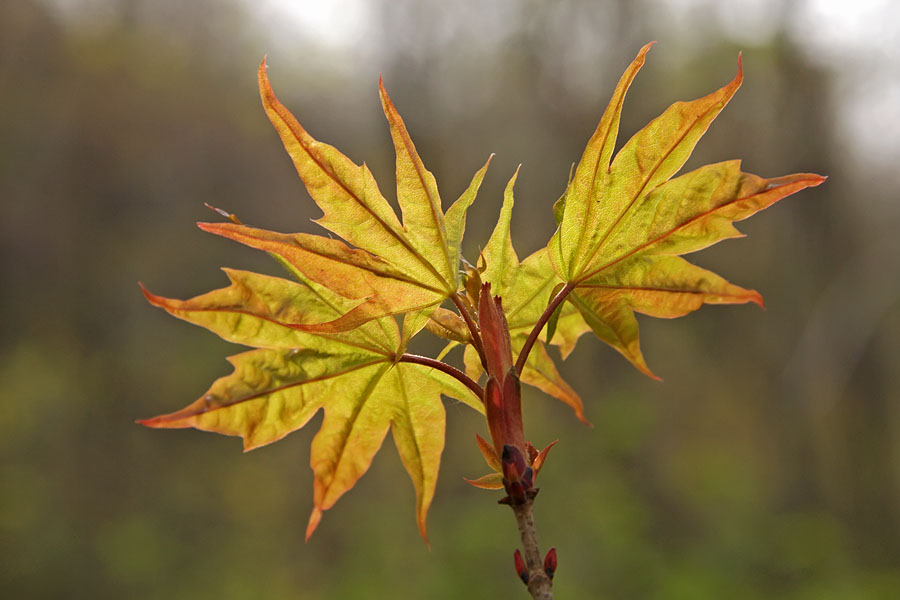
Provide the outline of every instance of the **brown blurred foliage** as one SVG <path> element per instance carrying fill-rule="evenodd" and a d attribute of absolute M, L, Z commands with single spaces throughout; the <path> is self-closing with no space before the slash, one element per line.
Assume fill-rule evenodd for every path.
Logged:
<path fill-rule="evenodd" d="M 491 230 L 506 179 L 522 161 L 512 233 L 521 257 L 543 245 L 553 231 L 551 210 L 623 67 L 647 39 L 660 39 L 628 97 L 621 136 L 626 137 L 675 100 L 697 97 L 731 79 L 738 49 L 744 50 L 746 84 L 706 137 L 688 166 L 743 156 L 746 170 L 769 177 L 801 170 L 829 174 L 831 181 L 741 225 L 750 238 L 724 243 L 694 258 L 737 283 L 763 291 L 769 308 L 708 308 L 677 322 L 643 320 L 645 354 L 666 383 L 650 382 L 596 340 L 584 339 L 563 372 L 583 395 L 594 429 L 583 428 L 565 407 L 535 393 L 525 398 L 526 428 L 538 447 L 560 437 L 543 473 L 536 517 L 544 546 L 559 547 L 558 595 L 567 598 L 891 598 L 900 587 L 900 304 L 897 170 L 871 167 L 838 133 L 840 67 L 816 62 L 797 45 L 789 8 L 772 14 L 770 32 L 750 44 L 712 26 L 694 33 L 674 30 L 661 1 L 426 3 L 403 0 L 365 3 L 364 36 L 338 48 L 307 34 L 275 35 L 248 3 L 160 0 L 14 1 L 0 3 L 0 310 L 0 454 L 0 595 L 9 598 L 498 598 L 521 593 L 510 558 L 517 542 L 512 517 L 488 495 L 461 482 L 484 469 L 473 438 L 484 422 L 464 406 L 448 406 L 448 445 L 430 524 L 432 552 L 422 546 L 414 525 L 412 490 L 396 456 L 379 454 L 369 474 L 329 514 L 309 545 L 301 542 L 312 495 L 307 453 L 314 426 L 272 446 L 241 456 L 239 441 L 193 432 L 145 431 L 132 420 L 182 407 L 229 369 L 222 358 L 239 350 L 146 306 L 135 282 L 168 296 L 185 297 L 225 284 L 220 265 L 278 272 L 265 257 L 203 234 L 192 223 L 213 218 L 203 202 L 231 210 L 250 223 L 281 231 L 313 231 L 316 213 L 259 106 L 253 70 L 267 51 L 275 89 L 312 133 L 371 166 L 389 194 L 394 161 L 375 89 L 380 72 L 446 199 L 455 198 L 490 152 L 498 153 L 471 217 L 465 252 L 472 258 Z"/>

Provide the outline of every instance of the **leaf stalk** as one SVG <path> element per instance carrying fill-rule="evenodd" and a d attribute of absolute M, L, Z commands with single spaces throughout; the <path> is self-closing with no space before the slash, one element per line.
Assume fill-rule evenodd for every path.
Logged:
<path fill-rule="evenodd" d="M 572 291 L 576 288 L 576 283 L 568 282 L 550 302 L 534 326 L 524 344 L 517 359 L 515 367 L 518 373 L 521 374 L 523 370 L 530 352 L 547 322 L 555 311 Z"/>
<path fill-rule="evenodd" d="M 477 396 L 480 401 L 483 401 L 484 391 L 481 386 L 462 371 L 451 365 L 441 361 L 429 357 L 413 354 L 405 353 L 399 358 L 398 362 L 404 362 L 418 364 L 431 367 L 441 371 L 455 378 L 465 385 Z"/>
<path fill-rule="evenodd" d="M 486 369 L 487 365 L 485 353 L 479 329 L 473 320 L 471 315 L 458 296 L 455 293 L 451 298 L 468 328 L 472 339 L 472 344 L 479 356 L 483 367 Z"/>

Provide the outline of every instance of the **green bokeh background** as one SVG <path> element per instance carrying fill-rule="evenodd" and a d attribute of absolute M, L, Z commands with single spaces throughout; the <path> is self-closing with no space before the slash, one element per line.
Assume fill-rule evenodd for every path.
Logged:
<path fill-rule="evenodd" d="M 673 101 L 707 94 L 733 77 L 738 49 L 744 52 L 746 84 L 704 138 L 688 167 L 742 156 L 745 169 L 768 177 L 806 170 L 830 175 L 828 184 L 801 194 L 739 226 L 748 236 L 699 253 L 693 260 L 765 295 L 768 307 L 710 307 L 675 321 L 641 320 L 644 354 L 665 383 L 651 382 L 596 340 L 585 337 L 562 371 L 583 397 L 594 428 L 582 427 L 566 407 L 535 392 L 525 396 L 526 432 L 538 447 L 559 438 L 543 473 L 536 513 L 542 544 L 559 548 L 557 598 L 884 600 L 900 597 L 900 216 L 896 120 L 863 112 L 872 129 L 848 127 L 864 93 L 897 98 L 898 48 L 863 39 L 845 51 L 824 29 L 810 42 L 810 3 L 769 2 L 758 21 L 737 24 L 713 2 L 607 1 L 422 3 L 411 0 L 348 3 L 336 13 L 348 24 L 344 39 L 322 37 L 309 22 L 292 23 L 269 3 L 157 0 L 12 0 L 0 3 L 0 391 L 0 596 L 7 598 L 429 598 L 512 598 L 526 595 L 513 573 L 514 517 L 492 495 L 461 481 L 486 471 L 473 437 L 486 429 L 479 414 L 449 402 L 447 448 L 429 522 L 431 550 L 417 537 L 411 485 L 389 440 L 359 484 L 330 511 L 309 544 L 302 541 L 312 495 L 307 449 L 320 419 L 278 443 L 243 455 L 237 439 L 190 431 L 152 431 L 133 420 L 183 407 L 229 370 L 223 358 L 239 349 L 146 305 L 136 281 L 165 296 L 187 297 L 225 284 L 220 265 L 279 273 L 266 256 L 198 231 L 192 223 L 213 218 L 204 201 L 234 212 L 247 222 L 280 231 L 319 231 L 309 220 L 318 216 L 258 103 L 254 68 L 267 51 L 274 89 L 313 134 L 372 167 L 386 194 L 392 193 L 393 154 L 376 93 L 379 72 L 449 203 L 491 152 L 498 153 L 470 217 L 465 252 L 471 259 L 490 234 L 506 180 L 521 161 L 513 234 L 521 257 L 545 244 L 554 229 L 551 208 L 621 72 L 644 42 L 659 39 L 628 97 L 621 127 L 623 140 Z M 898 16 L 886 1 L 878 11 L 860 12 L 876 34 Z"/>

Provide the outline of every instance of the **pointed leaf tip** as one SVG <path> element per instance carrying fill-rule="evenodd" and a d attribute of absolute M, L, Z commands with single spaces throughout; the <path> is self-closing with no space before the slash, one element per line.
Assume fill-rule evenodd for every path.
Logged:
<path fill-rule="evenodd" d="M 383 102 L 387 101 L 387 103 L 391 103 L 390 102 L 389 96 L 384 85 L 383 78 L 382 74 L 379 74 L 378 84 L 379 90 L 379 95 Z"/>
<path fill-rule="evenodd" d="M 642 59 L 651 49 L 658 41 L 654 40 L 644 45 L 638 52 L 637 57 Z"/>
<path fill-rule="evenodd" d="M 536 479 L 545 462 L 550 449 L 560 440 L 555 440 L 541 450 L 535 458 L 532 463 L 532 468 L 534 472 L 534 479 Z"/>
<path fill-rule="evenodd" d="M 750 290 L 751 293 L 749 297 L 749 301 L 755 304 L 764 310 L 766 309 L 765 305 L 764 300 L 761 294 L 755 290 Z"/>
<path fill-rule="evenodd" d="M 148 295 L 150 293 L 145 286 L 141 281 L 138 281 L 137 283 L 143 295 L 149 300 Z"/>
<path fill-rule="evenodd" d="M 657 375 L 653 372 L 646 365 L 642 368 L 639 368 L 640 371 L 655 381 L 662 383 L 664 381 L 663 378 Z"/>
<path fill-rule="evenodd" d="M 322 516 L 322 510 L 317 507 L 312 510 L 305 534 L 305 542 L 309 542 L 308 541 L 318 526 L 321 520 Z"/>
<path fill-rule="evenodd" d="M 417 524 L 420 535 L 426 546 L 430 551 L 431 547 L 427 532 L 427 528 L 425 518 L 423 515 L 421 518 L 417 517 Z"/>

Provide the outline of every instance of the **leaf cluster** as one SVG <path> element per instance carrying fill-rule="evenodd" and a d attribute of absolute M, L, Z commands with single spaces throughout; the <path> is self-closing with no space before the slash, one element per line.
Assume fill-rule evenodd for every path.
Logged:
<path fill-rule="evenodd" d="M 485 282 L 502 304 L 518 378 L 565 402 L 586 423 L 581 398 L 562 378 L 547 347 L 553 345 L 567 358 L 581 335 L 591 331 L 647 375 L 653 376 L 641 352 L 636 312 L 658 317 L 679 317 L 707 304 L 762 303 L 762 297 L 680 257 L 739 234 L 733 225 L 796 191 L 824 182 L 824 177 L 803 173 L 768 180 L 741 171 L 739 160 L 710 164 L 674 178 L 702 135 L 739 88 L 742 70 L 723 88 L 692 102 L 676 102 L 632 137 L 613 157 L 624 97 L 651 47 L 648 43 L 626 69 L 561 198 L 552 206 L 558 228 L 545 247 L 520 261 L 510 236 L 516 174 L 508 182 L 496 227 L 479 257 L 470 263 L 459 255 L 468 209 L 474 201 L 491 159 L 445 212 L 433 174 L 425 168 L 401 118 L 380 81 L 380 95 L 396 153 L 397 216 L 365 164 L 359 166 L 333 147 L 314 139 L 274 95 L 263 60 L 257 73 L 263 106 L 311 197 L 324 213 L 316 222 L 337 237 L 277 232 L 246 226 L 232 216 L 229 222 L 199 223 L 200 228 L 270 254 L 288 271 L 289 279 L 226 268 L 230 285 L 185 301 L 144 293 L 149 301 L 175 316 L 206 328 L 229 341 L 254 348 L 229 359 L 235 371 L 216 381 L 202 397 L 183 409 L 140 422 L 151 427 L 189 427 L 243 437 L 245 451 L 270 443 L 305 425 L 321 408 L 325 417 L 312 443 L 310 464 L 314 474 L 314 506 L 307 531 L 308 538 L 325 512 L 366 472 L 389 430 L 416 492 L 418 527 L 425 538 L 425 518 L 434 494 L 444 440 L 445 413 L 440 397 L 455 398 L 484 413 L 484 392 L 478 382 L 486 366 L 479 320 L 479 294 Z M 436 359 L 407 353 L 408 342 L 423 329 L 447 340 L 447 348 Z M 440 360 L 457 345 L 464 345 L 464 371 Z M 490 466 L 499 472 L 496 456 L 484 450 Z M 483 487 L 497 487 L 494 475 L 482 479 Z"/>

